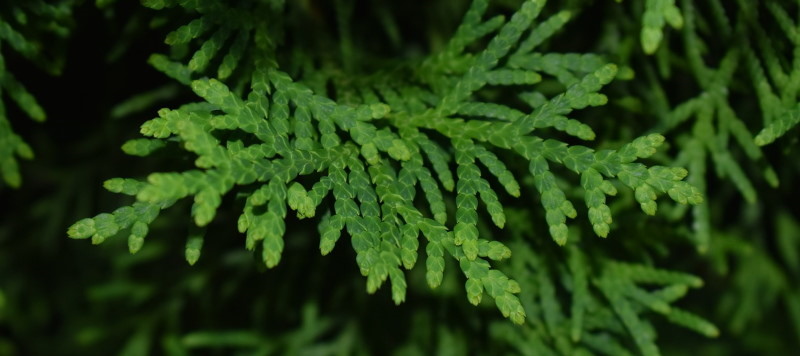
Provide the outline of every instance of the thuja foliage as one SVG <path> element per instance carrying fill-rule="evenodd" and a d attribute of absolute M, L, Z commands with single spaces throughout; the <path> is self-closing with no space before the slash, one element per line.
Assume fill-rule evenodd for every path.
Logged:
<path fill-rule="evenodd" d="M 401 67 L 396 72 L 418 81 L 371 79 L 353 89 L 336 87 L 337 97 L 353 90 L 341 104 L 316 92 L 277 68 L 269 54 L 277 50 L 267 40 L 279 36 L 278 29 L 258 28 L 256 21 L 240 14 L 242 28 L 214 27 L 216 14 L 235 14 L 220 5 L 182 4 L 202 16 L 168 35 L 167 42 L 176 46 L 211 29 L 216 31 L 200 45 L 185 67 L 180 61 L 166 64 L 172 74 L 184 80 L 203 70 L 232 31 L 242 40 L 255 39 L 252 68 L 245 100 L 217 79 L 191 80 L 192 90 L 206 101 L 160 111 L 159 117 L 144 123 L 140 133 L 151 138 L 131 140 L 122 146 L 128 154 L 146 156 L 167 144 L 170 139 L 196 155 L 195 170 L 150 174 L 146 182 L 116 178 L 104 183 L 109 191 L 136 196 L 136 204 L 78 222 L 70 228 L 69 236 L 99 242 L 130 227 L 129 250 L 135 253 L 141 248 L 149 225 L 159 213 L 179 199 L 194 196 L 191 214 L 198 228 L 211 222 L 225 195 L 238 192 L 244 202 L 238 224 L 248 249 L 259 248 L 266 267 L 278 265 L 284 245 L 285 219 L 290 208 L 301 218 L 311 218 L 329 193 L 334 199 L 333 208 L 320 211 L 320 253 L 329 254 L 345 230 L 349 236 L 359 269 L 367 279 L 367 292 L 374 292 L 389 278 L 395 303 L 405 300 L 407 283 L 403 270 L 414 268 L 423 237 L 427 283 L 434 288 L 441 284 L 446 256 L 454 258 L 467 279 L 465 290 L 472 304 L 479 304 L 484 292 L 494 300 L 499 310 L 517 324 L 523 324 L 526 314 L 516 294 L 520 292 L 519 283 L 492 267 L 488 260 L 501 261 L 513 253 L 500 241 L 480 236 L 477 225 L 479 199 L 496 227 L 503 228 L 507 220 L 496 190 L 484 176 L 492 175 L 509 196 L 520 197 L 520 184 L 496 151 L 505 150 L 526 161 L 553 240 L 562 246 L 567 243 L 566 219 L 578 215 L 549 166 L 559 164 L 579 175 L 589 220 L 598 236 L 607 237 L 612 217 L 605 196 L 617 194 L 611 178 L 634 190 L 644 213 L 655 214 L 657 193 L 666 193 L 677 202 L 697 204 L 703 200 L 694 188 L 681 181 L 688 173 L 682 168 L 643 165 L 636 160 L 651 156 L 664 139 L 658 133 L 638 138 L 616 150 L 599 150 L 535 135 L 537 129 L 553 128 L 584 140 L 592 140 L 596 134 L 585 124 L 567 117 L 573 110 L 605 104 L 608 98 L 597 92 L 617 74 L 617 68 L 592 55 L 542 53 L 534 50 L 562 22 L 563 15 L 532 26 L 544 3 L 528 0 L 506 21 L 502 18 L 482 19 L 489 2 L 475 1 L 451 40 L 437 53 L 419 63 L 419 71 Z M 511 88 L 540 83 L 544 73 L 566 88 L 550 99 L 535 91 L 519 91 L 528 108 L 491 102 L 485 90 L 513 92 Z M 236 42 L 221 62 L 217 75 L 224 78 L 242 55 Z M 193 236 L 186 241 L 186 260 L 192 265 L 198 260 L 204 237 Z M 448 218 L 442 190 L 455 192 L 455 212 Z M 491 38 L 485 48 L 470 54 L 465 48 L 484 35 Z M 425 195 L 425 210 L 414 204 L 417 188 Z M 301 178 L 313 175 L 315 179 L 303 185 Z M 455 177 L 448 165 L 455 163 Z"/>
<path fill-rule="evenodd" d="M 9 45 L 17 56 L 54 70 L 64 54 L 42 53 L 42 43 L 70 33 L 73 8 L 96 9 L 128 33 L 166 37 L 147 63 L 186 90 L 180 96 L 172 83 L 134 95 L 108 113 L 111 123 L 141 117 L 139 136 L 119 143 L 123 152 L 145 163 L 128 178 L 104 169 L 104 189 L 122 195 L 107 212 L 90 217 L 85 208 L 62 219 L 69 237 L 112 246 L 85 254 L 112 260 L 111 278 L 85 277 L 66 294 L 70 309 L 83 300 L 73 289 L 85 288 L 92 308 L 87 318 L 68 313 L 59 349 L 107 348 L 125 355 L 236 351 L 242 354 L 371 354 L 678 355 L 702 349 L 707 354 L 785 353 L 796 348 L 800 335 L 800 230 L 790 184 L 800 168 L 792 158 L 796 145 L 800 5 L 791 1 L 543 1 L 446 1 L 415 4 L 394 1 L 146 0 L 135 11 L 118 2 L 77 3 L 9 2 L 0 16 L 0 45 Z M 0 285 L 0 325 L 12 330 L 9 338 L 0 333 L 0 354 L 47 349 L 43 346 L 14 346 L 31 339 L 18 335 L 48 323 L 47 309 L 25 307 L 20 278 Z M 0 169 L 8 186 L 21 186 L 17 157 L 32 158 L 32 148 L 12 129 L 0 105 Z M 0 82 L 4 95 L 33 120 L 44 120 L 44 110 L 4 64 L 0 46 Z M 56 212 L 68 209 L 68 194 L 47 205 Z M 125 61 L 125 48 L 114 47 L 108 61 Z M 170 264 L 180 250 L 191 268 Z M 61 190 L 86 189 L 85 183 L 63 183 Z M 109 316 L 122 300 L 132 311 Z M 44 314 L 23 323 L 25 308 Z M 0 241 L 11 240 L 12 228 L 0 230 Z M 5 247 L 1 258 L 17 259 Z M 398 306 L 377 304 L 388 297 Z M 136 12 L 126 20 L 120 9 Z M 112 318 L 125 320 L 105 329 Z M 131 255 L 120 255 L 121 242 Z"/>

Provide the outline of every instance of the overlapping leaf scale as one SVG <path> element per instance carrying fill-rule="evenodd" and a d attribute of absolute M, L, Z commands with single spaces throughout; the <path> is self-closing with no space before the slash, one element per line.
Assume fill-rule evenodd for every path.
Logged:
<path fill-rule="evenodd" d="M 78 221 L 69 228 L 68 234 L 71 238 L 80 239 L 91 238 L 93 244 L 99 244 L 123 230 L 129 229 L 128 246 L 130 253 L 136 253 L 141 249 L 149 229 L 149 225 L 159 214 L 161 210 L 167 208 L 173 204 L 175 200 L 166 200 L 156 204 L 144 202 L 137 202 L 129 206 L 120 208 L 111 213 L 103 213 L 91 218 L 86 218 Z M 144 187 L 145 183 L 132 179 L 115 178 L 106 181 L 103 187 L 112 192 L 135 196 Z"/>
<path fill-rule="evenodd" d="M 645 5 L 645 10 L 642 17 L 642 28 L 640 36 L 640 42 L 645 53 L 652 54 L 656 51 L 663 37 L 663 29 L 666 23 L 676 29 L 680 29 L 683 25 L 683 17 L 674 0 L 646 0 Z"/>

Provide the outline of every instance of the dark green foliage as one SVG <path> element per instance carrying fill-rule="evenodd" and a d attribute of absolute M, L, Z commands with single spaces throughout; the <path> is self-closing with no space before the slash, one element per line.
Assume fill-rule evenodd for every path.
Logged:
<path fill-rule="evenodd" d="M 46 51 L 45 47 L 48 43 L 52 46 L 54 41 L 69 34 L 69 24 L 71 20 L 71 1 L 64 1 L 57 5 L 48 4 L 42 1 L 9 1 L 0 5 L 0 174 L 4 183 L 14 187 L 19 187 L 22 181 L 15 156 L 25 159 L 33 159 L 34 153 L 30 146 L 17 134 L 12 129 L 5 103 L 5 98 L 11 99 L 25 115 L 34 120 L 40 122 L 46 120 L 46 114 L 35 98 L 13 74 L 13 68 L 7 68 L 4 53 L 15 52 L 14 54 L 35 62 L 54 74 L 60 72 L 63 64 L 61 59 Z"/>
<path fill-rule="evenodd" d="M 65 295 L 56 308 L 40 289 L 26 290 L 23 282 L 45 272 L 13 268 L 37 247 L 14 238 L 39 231 L 9 214 L 0 233 L 0 286 L 0 355 L 64 352 L 109 354 L 395 355 L 536 355 L 785 354 L 797 348 L 800 331 L 800 228 L 791 182 L 797 177 L 796 142 L 800 4 L 789 1 L 601 1 L 487 0 L 410 3 L 385 0 L 292 1 L 272 0 L 141 0 L 143 7 L 115 1 L 54 5 L 36 1 L 0 6 L 0 49 L 39 64 L 52 60 L 40 48 L 49 31 L 66 37 L 74 9 L 103 12 L 97 20 L 124 27 L 125 38 L 108 50 L 107 62 L 127 64 L 125 43 L 135 37 L 164 39 L 147 50 L 148 64 L 164 75 L 158 85 L 133 92 L 114 108 L 105 102 L 106 122 L 92 129 L 102 138 L 103 127 L 139 125 L 139 137 L 128 129 L 97 146 L 117 145 L 138 164 L 102 162 L 85 176 L 103 176 L 103 187 L 121 198 L 94 192 L 78 173 L 53 188 L 65 192 L 37 208 L 58 217 L 50 223 L 74 239 L 90 239 L 95 248 L 58 240 L 77 253 L 71 258 L 57 252 L 40 255 L 55 293 Z M 32 158 L 32 150 L 12 129 L 0 105 L 0 169 L 7 184 L 17 188 L 22 181 L 15 157 Z M 44 111 L 5 65 L 0 52 L 0 99 L 9 98 L 34 120 L 44 120 Z M 58 328 L 53 346 L 29 345 L 37 328 Z M 22 188 L 9 206 L 34 199 Z M 80 210 L 66 212 L 70 198 L 82 202 Z M 77 274 L 72 286 L 51 282 Z M 109 81 L 112 88 L 126 88 L 129 83 Z M 182 250 L 188 265 L 175 263 Z"/>

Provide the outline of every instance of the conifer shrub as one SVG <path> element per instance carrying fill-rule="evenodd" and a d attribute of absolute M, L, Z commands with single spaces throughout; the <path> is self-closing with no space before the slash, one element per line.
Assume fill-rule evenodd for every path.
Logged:
<path fill-rule="evenodd" d="M 421 2 L 382 0 L 250 0 L 34 1 L 12 0 L 0 4 L 0 204 L 0 355 L 70 354 L 171 355 L 715 355 L 792 354 L 800 339 L 800 214 L 793 185 L 800 167 L 797 153 L 800 77 L 800 6 L 796 1 L 584 0 L 440 0 Z"/>

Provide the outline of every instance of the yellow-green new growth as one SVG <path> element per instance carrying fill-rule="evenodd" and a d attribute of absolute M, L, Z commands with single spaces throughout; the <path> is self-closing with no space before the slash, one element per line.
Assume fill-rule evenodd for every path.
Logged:
<path fill-rule="evenodd" d="M 666 22 L 675 29 L 680 29 L 683 25 L 683 18 L 680 11 L 675 4 L 675 0 L 647 0 L 645 3 L 645 11 L 642 18 L 642 27 L 640 39 L 642 47 L 645 53 L 650 54 L 654 54 L 663 38 L 663 28 Z"/>

